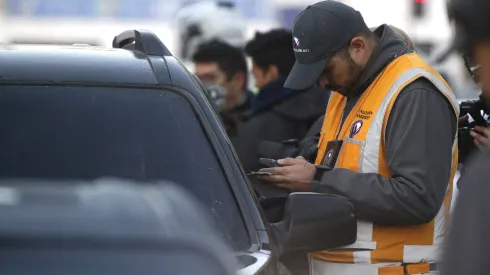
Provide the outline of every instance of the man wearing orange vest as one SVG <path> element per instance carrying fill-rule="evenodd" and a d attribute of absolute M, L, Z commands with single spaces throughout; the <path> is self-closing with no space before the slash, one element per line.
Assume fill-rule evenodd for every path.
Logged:
<path fill-rule="evenodd" d="M 459 110 L 455 95 L 441 76 L 410 48 L 386 25 L 380 26 L 373 32 L 367 27 L 360 13 L 347 5 L 333 1 L 322 1 L 306 8 L 296 19 L 293 29 L 293 46 L 296 57 L 296 63 L 284 87 L 294 89 L 304 89 L 316 83 L 334 91 L 330 98 L 321 132 L 316 162 L 312 165 L 302 158 L 278 160 L 282 167 L 261 169 L 274 175 L 261 178 L 291 191 L 310 191 L 338 195 L 348 198 L 354 205 L 358 222 L 357 239 L 354 244 L 331 251 L 314 252 L 310 256 L 310 273 L 321 275 L 381 275 L 436 274 L 440 250 L 444 239 L 452 193 L 452 181 L 457 167 L 457 121 Z"/>

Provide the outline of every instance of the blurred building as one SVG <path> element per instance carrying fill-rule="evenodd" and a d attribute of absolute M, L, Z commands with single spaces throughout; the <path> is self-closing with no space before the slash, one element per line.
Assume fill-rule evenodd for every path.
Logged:
<path fill-rule="evenodd" d="M 0 42 L 15 43 L 60 43 L 64 44 L 83 43 L 94 45 L 110 46 L 113 36 L 127 29 L 143 28 L 152 30 L 162 39 L 171 51 L 178 52 L 177 35 L 172 24 L 172 19 L 178 9 L 188 2 L 201 0 L 0 0 Z M 448 46 L 451 39 L 451 30 L 446 13 L 446 0 L 338 0 L 360 10 L 369 26 L 377 26 L 383 23 L 391 24 L 405 30 L 424 54 L 430 58 L 444 50 Z M 256 30 L 265 30 L 279 26 L 291 27 L 297 14 L 307 6 L 320 0 L 227 0 L 235 3 L 247 20 L 248 34 L 251 38 Z M 465 94 L 464 88 L 469 79 L 458 56 L 452 56 L 443 66 L 451 77 L 453 83 L 461 85 L 455 89 L 460 93 Z M 472 97 L 468 94 L 462 97 Z"/>
<path fill-rule="evenodd" d="M 190 0 L 0 0 L 0 27 L 0 41 L 11 43 L 60 43 L 64 44 L 83 43 L 94 45 L 110 46 L 113 36 L 123 30 L 139 28 L 149 29 L 157 33 L 171 50 L 177 48 L 175 36 L 171 23 L 176 11 Z M 264 30 L 277 25 L 270 19 L 274 17 L 274 11 L 272 6 L 268 6 L 269 0 L 233 0 L 250 22 L 248 22 L 250 27 L 249 36 L 252 36 L 256 29 Z"/>

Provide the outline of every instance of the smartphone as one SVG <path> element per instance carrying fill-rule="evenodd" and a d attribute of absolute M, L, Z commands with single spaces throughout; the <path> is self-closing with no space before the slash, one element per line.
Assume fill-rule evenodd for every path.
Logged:
<path fill-rule="evenodd" d="M 273 175 L 272 173 L 268 172 L 252 172 L 246 175 L 249 176 L 269 176 Z"/>
<path fill-rule="evenodd" d="M 280 167 L 280 166 L 277 161 L 277 160 L 266 158 L 261 158 L 260 157 L 259 162 L 269 168 L 274 167 Z"/>

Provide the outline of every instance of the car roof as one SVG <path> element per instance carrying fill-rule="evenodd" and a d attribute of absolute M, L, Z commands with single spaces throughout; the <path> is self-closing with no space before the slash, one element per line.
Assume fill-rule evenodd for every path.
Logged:
<path fill-rule="evenodd" d="M 177 82 L 188 82 L 192 76 L 180 62 L 176 60 L 155 34 L 145 30 L 131 30 L 122 33 L 114 38 L 112 49 L 86 46 L 18 45 L 0 45 L 0 81 L 65 82 L 108 84 L 164 85 L 175 85 L 173 78 L 177 79 Z"/>
<path fill-rule="evenodd" d="M 151 64 L 145 54 L 137 51 L 131 51 L 120 49 L 104 49 L 81 47 L 70 47 L 62 46 L 58 47 L 46 46 L 33 46 L 7 45 L 0 48 L 0 76 L 4 79 L 40 81 L 59 81 L 82 82 L 103 82 L 149 84 L 158 84 L 151 68 Z"/>

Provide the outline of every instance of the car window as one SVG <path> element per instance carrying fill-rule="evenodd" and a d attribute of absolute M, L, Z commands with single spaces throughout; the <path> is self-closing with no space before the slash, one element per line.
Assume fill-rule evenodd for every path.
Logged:
<path fill-rule="evenodd" d="M 218 160 L 191 105 L 184 97 L 174 92 L 157 90 L 120 88 L 41 86 L 18 86 L 2 85 L 0 91 L 0 179 L 36 179 L 69 180 L 73 179 L 90 180 L 103 177 L 112 177 L 130 179 L 141 181 L 172 181 L 188 189 L 210 209 L 223 236 L 237 251 L 249 248 L 250 242 L 237 204 Z"/>

